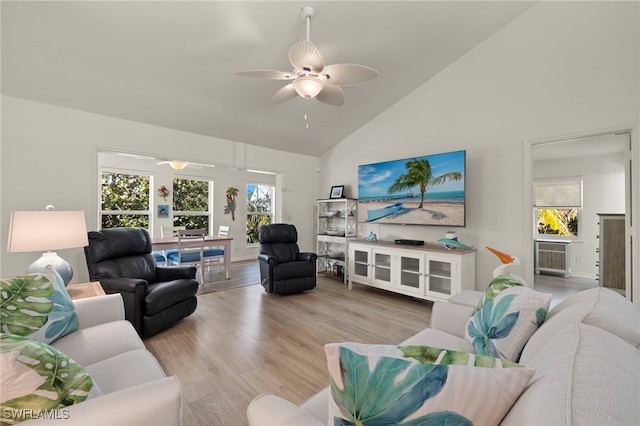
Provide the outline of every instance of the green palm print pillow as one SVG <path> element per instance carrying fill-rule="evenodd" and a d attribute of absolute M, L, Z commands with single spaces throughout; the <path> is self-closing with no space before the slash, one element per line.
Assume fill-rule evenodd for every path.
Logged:
<path fill-rule="evenodd" d="M 525 345 L 545 319 L 550 305 L 552 295 L 539 292 L 521 285 L 512 275 L 499 275 L 490 283 L 468 322 L 464 337 L 473 344 L 474 349 L 477 354 L 502 358 L 513 361 L 517 361 Z"/>
<path fill-rule="evenodd" d="M 498 424 L 524 390 L 533 374 L 533 370 L 501 359 L 425 346 L 370 345 L 355 343 L 334 343 L 325 346 L 332 397 L 329 401 L 329 423 L 335 426 L 392 424 L 409 426 L 420 425 L 446 425 Z"/>
<path fill-rule="evenodd" d="M 77 363 L 53 347 L 37 340 L 29 339 L 19 336 L 0 333 L 0 379 L 2 386 L 0 405 L 2 409 L 1 425 L 7 425 L 32 418 L 66 418 L 64 407 L 72 405 L 100 395 L 100 391 L 86 371 Z"/>
<path fill-rule="evenodd" d="M 49 343 L 78 329 L 78 322 L 73 303 L 65 288 L 64 284 L 59 274 L 52 267 L 47 267 L 47 269 L 39 272 L 0 280 L 0 332 L 27 337 Z"/>

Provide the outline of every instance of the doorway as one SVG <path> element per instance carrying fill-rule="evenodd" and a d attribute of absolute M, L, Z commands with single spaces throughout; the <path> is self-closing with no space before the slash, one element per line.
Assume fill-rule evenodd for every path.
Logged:
<path fill-rule="evenodd" d="M 603 213 L 616 213 L 626 218 L 626 282 L 620 292 L 631 298 L 632 281 L 631 272 L 631 227 L 632 213 L 631 160 L 632 134 L 630 129 L 567 138 L 538 141 L 526 141 L 525 146 L 525 214 L 530 216 L 525 225 L 524 235 L 526 259 L 525 274 L 527 282 L 533 282 L 536 289 L 554 294 L 555 302 L 576 292 L 599 285 L 600 262 L 599 215 Z M 535 182 L 555 180 L 579 180 L 582 192 L 573 225 L 573 231 L 564 235 L 545 234 L 545 227 L 538 228 L 538 210 L 533 189 Z M 538 268 L 538 262 L 549 252 L 540 254 L 540 243 L 533 244 L 540 239 L 551 242 L 551 246 L 562 246 L 568 251 L 562 273 L 557 273 L 552 269 Z M 564 244 L 552 244 L 559 241 Z"/>

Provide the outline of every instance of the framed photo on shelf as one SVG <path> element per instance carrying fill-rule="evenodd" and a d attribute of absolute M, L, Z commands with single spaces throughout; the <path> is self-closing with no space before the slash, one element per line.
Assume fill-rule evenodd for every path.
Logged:
<path fill-rule="evenodd" d="M 340 185 L 342 186 L 332 186 L 331 188 L 330 195 L 330 199 L 333 199 L 344 198 L 344 185 Z"/>

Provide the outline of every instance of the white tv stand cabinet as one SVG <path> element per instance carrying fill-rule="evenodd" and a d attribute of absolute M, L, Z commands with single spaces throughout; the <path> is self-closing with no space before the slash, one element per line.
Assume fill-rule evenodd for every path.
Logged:
<path fill-rule="evenodd" d="M 467 289 L 475 290 L 475 257 L 476 249 L 466 250 L 461 249 L 447 250 L 442 245 L 428 244 L 421 246 L 400 245 L 386 241 L 370 242 L 362 240 L 349 241 L 349 278 L 348 287 L 351 291 L 353 282 L 432 301 L 445 300 Z"/>

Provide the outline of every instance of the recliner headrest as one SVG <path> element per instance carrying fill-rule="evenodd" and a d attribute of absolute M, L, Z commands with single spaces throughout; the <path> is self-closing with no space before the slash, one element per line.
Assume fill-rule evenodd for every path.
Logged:
<path fill-rule="evenodd" d="M 259 228 L 258 235 L 258 239 L 261 244 L 293 243 L 297 243 L 297 231 L 294 225 L 288 224 L 270 224 L 268 225 L 264 225 Z"/>
<path fill-rule="evenodd" d="M 142 228 L 111 228 L 98 231 L 92 231 L 88 232 L 89 246 L 87 248 L 94 263 L 109 259 L 119 258 L 125 256 L 138 255 L 152 252 L 152 245 L 151 238 L 147 230 Z"/>

